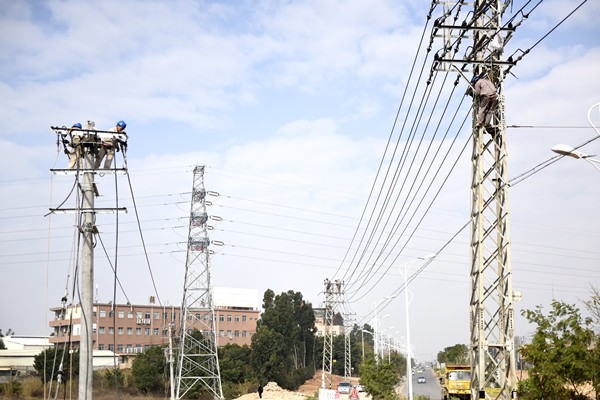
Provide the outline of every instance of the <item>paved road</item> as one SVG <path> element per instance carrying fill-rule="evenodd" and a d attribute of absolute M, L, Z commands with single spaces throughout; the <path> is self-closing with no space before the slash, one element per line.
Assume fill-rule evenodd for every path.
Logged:
<path fill-rule="evenodd" d="M 413 396 L 421 395 L 428 396 L 432 400 L 441 400 L 441 387 L 438 380 L 434 377 L 432 369 L 426 369 L 421 373 L 414 372 L 416 373 L 412 376 L 413 390 Z M 426 383 L 417 383 L 417 377 L 424 376 L 426 379 Z M 406 390 L 406 384 L 405 387 Z"/>

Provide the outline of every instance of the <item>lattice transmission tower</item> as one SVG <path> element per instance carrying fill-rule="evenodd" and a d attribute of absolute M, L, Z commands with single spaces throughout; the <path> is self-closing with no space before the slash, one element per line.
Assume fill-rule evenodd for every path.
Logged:
<path fill-rule="evenodd" d="M 214 312 L 210 274 L 209 246 L 210 242 L 207 233 L 206 191 L 204 185 L 204 166 L 195 166 L 194 171 L 185 274 L 181 315 L 179 351 L 176 381 L 177 386 L 176 395 L 177 400 L 183 398 L 191 391 L 197 389 L 199 385 L 204 388 L 216 399 L 223 399 L 223 395 L 221 381 L 218 358 Z M 202 338 L 192 336 L 190 327 L 193 321 L 194 327 L 202 333 Z M 194 317 L 201 314 L 201 318 Z"/>
<path fill-rule="evenodd" d="M 471 399 L 511 399 L 515 388 L 514 307 L 510 245 L 508 189 L 504 79 L 508 67 L 514 65 L 512 59 L 502 60 L 502 50 L 520 23 L 511 22 L 503 25 L 502 18 L 511 0 L 475 0 L 463 19 L 459 18 L 460 11 L 467 8 L 464 1 L 439 1 L 443 6 L 443 15 L 435 21 L 432 37 L 443 37 L 444 46 L 435 55 L 432 71 L 458 71 L 463 78 L 467 72 L 480 76 L 487 75 L 497 89 L 497 105 L 492 126 L 488 128 L 475 124 L 480 105 L 476 99 L 473 103 L 473 135 L 471 201 L 471 272 L 470 325 Z M 461 45 L 464 41 L 469 47 L 460 55 Z"/>
<path fill-rule="evenodd" d="M 333 327 L 336 299 L 335 284 L 326 278 L 324 282 L 325 288 L 324 293 L 325 297 L 324 308 L 324 343 L 322 369 L 322 389 L 332 388 L 333 341 Z"/>

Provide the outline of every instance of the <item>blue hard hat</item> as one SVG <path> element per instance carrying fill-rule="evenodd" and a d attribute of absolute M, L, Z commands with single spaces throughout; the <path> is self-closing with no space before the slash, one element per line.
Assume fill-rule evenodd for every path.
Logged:
<path fill-rule="evenodd" d="M 82 127 L 81 123 L 76 123 L 72 125 L 72 128 L 75 128 L 82 129 Z"/>
<path fill-rule="evenodd" d="M 127 125 L 123 120 L 119 120 L 121 121 L 118 121 L 116 125 L 120 126 L 123 129 L 125 129 Z"/>

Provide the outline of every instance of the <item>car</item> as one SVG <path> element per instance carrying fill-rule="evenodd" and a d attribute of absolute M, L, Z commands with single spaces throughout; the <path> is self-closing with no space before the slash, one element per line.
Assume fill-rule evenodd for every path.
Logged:
<path fill-rule="evenodd" d="M 417 383 L 421 384 L 422 383 L 426 383 L 426 378 L 423 376 L 419 376 L 417 379 Z"/>
<path fill-rule="evenodd" d="M 357 384 L 357 388 L 358 392 L 364 392 L 364 390 L 363 386 L 359 384 L 358 386 Z"/>
<path fill-rule="evenodd" d="M 349 382 L 342 381 L 344 382 L 340 382 L 337 389 L 339 393 L 348 394 L 350 393 L 351 385 Z"/>

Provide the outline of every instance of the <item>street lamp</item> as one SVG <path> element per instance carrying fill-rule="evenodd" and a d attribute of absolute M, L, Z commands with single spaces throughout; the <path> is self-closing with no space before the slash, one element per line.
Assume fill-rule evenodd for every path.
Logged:
<path fill-rule="evenodd" d="M 554 146 L 551 150 L 556 153 L 564 156 L 568 156 L 577 159 L 582 159 L 588 162 L 595 168 L 600 172 L 600 160 L 592 158 L 592 156 L 579 151 L 568 145 L 564 144 L 559 144 Z"/>
<path fill-rule="evenodd" d="M 409 265 L 420 260 L 428 260 L 433 258 L 438 254 L 430 254 L 424 257 L 420 257 L 415 260 L 403 264 L 403 275 L 405 283 L 405 289 L 404 287 L 405 297 L 405 307 L 406 329 L 406 367 L 408 400 L 413 400 L 413 392 L 411 370 L 411 350 L 410 339 L 409 316 L 409 310 L 408 287 L 409 283 L 407 273 Z"/>

